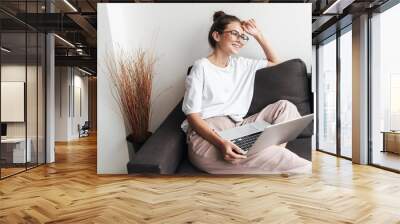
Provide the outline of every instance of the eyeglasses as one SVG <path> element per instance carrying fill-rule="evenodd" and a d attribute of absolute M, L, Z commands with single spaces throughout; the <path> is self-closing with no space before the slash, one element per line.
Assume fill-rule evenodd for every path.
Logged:
<path fill-rule="evenodd" d="M 249 39 L 249 37 L 248 36 L 244 34 L 240 34 L 238 31 L 234 30 L 230 30 L 228 31 L 224 31 L 221 33 L 229 33 L 233 36 L 238 40 L 239 40 L 239 37 L 243 42 L 247 42 Z"/>

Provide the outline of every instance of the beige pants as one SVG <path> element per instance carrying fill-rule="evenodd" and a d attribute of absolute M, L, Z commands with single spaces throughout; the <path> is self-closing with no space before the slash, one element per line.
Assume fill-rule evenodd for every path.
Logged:
<path fill-rule="evenodd" d="M 223 156 L 220 150 L 199 135 L 194 130 L 189 127 L 187 137 L 189 159 L 198 168 L 206 172 L 214 174 L 269 174 L 292 173 L 307 173 L 311 172 L 311 162 L 300 157 L 284 147 L 286 144 L 271 146 L 253 153 L 250 150 L 245 159 L 240 160 L 240 162 L 234 164 L 223 159 Z M 211 129 L 219 131 L 259 120 L 264 120 L 269 123 L 274 124 L 298 118 L 300 115 L 295 105 L 285 100 L 281 100 L 267 106 L 258 113 L 251 116 L 238 123 L 236 123 L 226 116 L 214 117 L 205 119 Z"/>

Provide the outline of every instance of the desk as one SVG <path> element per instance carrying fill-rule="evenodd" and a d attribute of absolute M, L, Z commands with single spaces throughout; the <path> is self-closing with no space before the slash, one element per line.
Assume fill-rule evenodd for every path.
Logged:
<path fill-rule="evenodd" d="M 28 143 L 26 149 L 27 149 L 25 153 L 25 138 L 7 138 L 5 139 L 1 139 L 2 150 L 1 155 L 3 160 L 4 159 L 9 163 L 22 163 L 31 162 L 31 148 L 32 142 L 30 138 L 27 138 L 26 142 Z M 24 160 L 27 159 L 27 161 Z"/>
<path fill-rule="evenodd" d="M 384 131 L 380 133 L 383 133 L 383 151 L 381 152 L 390 152 L 400 154 L 400 131 Z"/>

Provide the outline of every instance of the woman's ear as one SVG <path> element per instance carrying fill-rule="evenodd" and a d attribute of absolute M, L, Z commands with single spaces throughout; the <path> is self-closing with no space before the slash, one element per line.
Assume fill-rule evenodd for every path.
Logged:
<path fill-rule="evenodd" d="M 216 42 L 219 42 L 221 38 L 221 36 L 219 32 L 215 31 L 212 33 L 212 36 Z"/>

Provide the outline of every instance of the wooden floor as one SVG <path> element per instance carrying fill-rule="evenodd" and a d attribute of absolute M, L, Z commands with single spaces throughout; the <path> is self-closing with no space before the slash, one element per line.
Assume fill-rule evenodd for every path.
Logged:
<path fill-rule="evenodd" d="M 112 176 L 97 176 L 96 171 L 96 138 L 90 137 L 83 140 L 66 144 L 57 144 L 56 156 L 57 163 L 40 167 L 0 181 L 0 223 L 179 223 L 374 223 L 400 223 L 400 175 L 368 166 L 352 165 L 350 161 L 336 158 L 322 153 L 314 152 L 313 174 L 293 176 L 248 176 L 180 177 L 136 177 L 124 175 Z"/>
<path fill-rule="evenodd" d="M 389 152 L 382 152 L 377 150 L 375 151 L 374 152 L 373 157 L 372 159 L 374 164 L 380 165 L 386 167 L 397 170 L 400 170 L 400 155 L 395 153 Z"/>
<path fill-rule="evenodd" d="M 1 170 L 1 178 L 2 178 L 18 173 L 26 170 L 25 167 L 23 168 L 0 168 Z"/>

